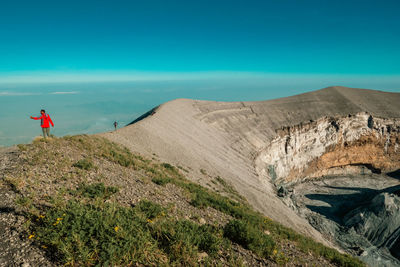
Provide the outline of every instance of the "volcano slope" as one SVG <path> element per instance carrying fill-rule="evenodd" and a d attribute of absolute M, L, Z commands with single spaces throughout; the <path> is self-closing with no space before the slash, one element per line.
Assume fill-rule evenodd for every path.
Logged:
<path fill-rule="evenodd" d="M 399 244 L 399 220 L 396 195 L 392 194 L 400 183 L 395 174 L 400 167 L 400 94 L 371 90 L 340 87 L 330 87 L 321 90 L 276 100 L 253 102 L 221 102 L 180 99 L 165 103 L 129 125 L 115 132 L 102 134 L 107 138 L 132 150 L 180 166 L 188 171 L 188 177 L 201 184 L 213 188 L 211 180 L 219 176 L 233 184 L 239 193 L 245 197 L 254 208 L 273 219 L 330 246 L 338 247 L 354 254 L 360 254 L 371 265 L 380 264 L 395 265 Z M 378 222 L 380 208 L 384 209 L 389 205 L 393 210 L 385 213 L 388 220 Z M 345 187 L 351 188 L 353 198 L 339 198 Z M 338 240 L 337 235 L 351 231 L 354 235 L 343 241 Z M 378 228 L 378 223 L 391 224 L 390 230 Z M 376 253 L 368 253 L 370 247 L 383 250 Z M 346 186 L 339 191 L 341 179 L 345 179 Z M 319 191 L 312 186 L 317 181 L 321 183 Z M 358 244 L 357 238 L 362 238 L 362 244 Z M 330 185 L 323 183 L 335 179 Z M 337 190 L 327 191 L 328 186 Z M 340 207 L 348 207 L 345 213 Z M 385 173 L 392 173 L 391 177 Z"/>

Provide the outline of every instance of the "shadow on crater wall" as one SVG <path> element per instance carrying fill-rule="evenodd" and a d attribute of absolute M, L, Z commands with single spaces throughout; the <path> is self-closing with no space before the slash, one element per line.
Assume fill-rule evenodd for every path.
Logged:
<path fill-rule="evenodd" d="M 361 206 L 366 205 L 377 195 L 384 192 L 389 193 L 393 193 L 400 192 L 400 185 L 379 190 L 370 188 L 354 187 L 345 187 L 327 186 L 323 187 L 326 188 L 332 189 L 331 194 L 307 194 L 304 196 L 311 200 L 315 200 L 324 202 L 330 206 L 305 205 L 307 208 L 326 217 L 326 218 L 335 222 L 343 226 L 343 219 L 346 214 L 352 210 L 356 208 Z M 346 194 L 340 193 L 338 194 L 334 192 L 337 190 L 344 191 L 354 191 L 355 193 Z"/>

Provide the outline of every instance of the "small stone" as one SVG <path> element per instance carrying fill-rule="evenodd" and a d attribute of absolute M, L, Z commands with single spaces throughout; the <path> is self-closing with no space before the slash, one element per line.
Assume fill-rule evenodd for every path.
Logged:
<path fill-rule="evenodd" d="M 202 253 L 198 253 L 198 260 L 199 262 L 206 258 L 207 256 L 208 258 L 208 254 L 205 252 L 200 252 Z"/>
<path fill-rule="evenodd" d="M 365 250 L 366 251 L 362 252 L 360 256 L 366 257 L 368 254 L 369 253 Z"/>
<path fill-rule="evenodd" d="M 25 262 L 26 263 L 22 263 L 21 266 L 22 267 L 30 267 L 30 264 Z"/>
<path fill-rule="evenodd" d="M 199 222 L 201 225 L 206 224 L 206 220 L 204 218 L 200 218 L 199 221 Z"/>
<path fill-rule="evenodd" d="M 278 193 L 277 191 L 279 197 L 284 197 L 288 195 L 288 191 L 285 187 L 281 186 L 278 191 Z"/>

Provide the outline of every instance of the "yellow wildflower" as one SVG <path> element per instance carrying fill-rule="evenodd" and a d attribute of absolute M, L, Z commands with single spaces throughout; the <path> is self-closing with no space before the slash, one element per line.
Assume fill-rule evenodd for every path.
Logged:
<path fill-rule="evenodd" d="M 34 236 L 36 235 L 33 234 L 29 235 L 28 239 L 29 238 L 30 239 L 34 238 Z"/>
<path fill-rule="evenodd" d="M 275 255 L 276 255 L 278 251 L 275 249 L 273 251 L 274 256 Z"/>
<path fill-rule="evenodd" d="M 115 226 L 114 230 L 116 231 L 114 232 L 118 232 L 119 228 L 118 226 Z"/>
<path fill-rule="evenodd" d="M 59 218 L 61 217 L 57 218 L 55 223 L 53 223 L 54 226 L 58 225 L 62 220 L 64 218 Z"/>
<path fill-rule="evenodd" d="M 152 220 L 148 219 L 147 220 L 148 223 L 152 223 Z"/>
<path fill-rule="evenodd" d="M 48 246 L 42 245 L 42 248 L 46 249 L 47 247 Z"/>

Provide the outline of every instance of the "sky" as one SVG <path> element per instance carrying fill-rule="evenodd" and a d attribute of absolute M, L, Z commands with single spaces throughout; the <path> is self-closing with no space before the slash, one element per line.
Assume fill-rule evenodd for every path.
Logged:
<path fill-rule="evenodd" d="M 133 0 L 95 1 L 86 0 L 50 1 L 15 0 L 2 2 L 0 10 L 0 71 L 4 74 L 12 72 L 38 72 L 43 71 L 72 72 L 111 71 L 176 72 L 231 71 L 286 73 L 341 74 L 400 74 L 400 69 L 397 64 L 400 60 L 400 21 L 398 17 L 400 10 L 400 2 L 388 0 L 379 1 L 363 0 L 330 1 L 326 0 L 283 0 L 275 1 L 261 0 L 257 1 L 217 0 L 185 1 L 155 0 L 137 1 Z"/>
<path fill-rule="evenodd" d="M 29 141 L 41 131 L 34 122 L 26 119 L 44 107 L 53 116 L 57 126 L 54 130 L 57 135 L 101 132 L 109 129 L 115 119 L 123 125 L 156 105 L 177 98 L 189 98 L 225 101 L 264 100 L 292 95 L 335 85 L 400 92 L 400 18 L 400 1 L 343 0 L 284 0 L 270 1 L 204 0 L 182 1 L 162 0 L 66 1 L 17 0 L 2 2 L 0 6 L 0 113 L 0 146 Z"/>

